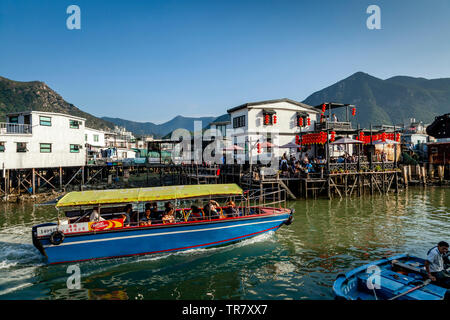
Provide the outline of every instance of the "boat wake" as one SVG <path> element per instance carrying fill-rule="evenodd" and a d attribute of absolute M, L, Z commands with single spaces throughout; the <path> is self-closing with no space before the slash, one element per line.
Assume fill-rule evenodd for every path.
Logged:
<path fill-rule="evenodd" d="M 258 235 L 254 237 L 242 240 L 234 243 L 228 244 L 222 246 L 218 246 L 206 248 L 197 248 L 156 255 L 149 255 L 141 256 L 137 258 L 136 262 L 149 261 L 154 261 L 164 259 L 175 256 L 195 256 L 220 252 L 225 252 L 233 250 L 237 248 L 245 247 L 251 245 L 258 243 L 269 241 L 276 241 L 275 231 L 270 231 L 263 234 Z"/>
<path fill-rule="evenodd" d="M 5 242 L 0 241 L 0 270 L 9 268 L 14 266 L 23 265 L 38 265 L 43 264 L 43 260 L 38 252 L 32 244 L 15 243 L 11 243 Z"/>
<path fill-rule="evenodd" d="M 39 267 L 45 265 L 44 261 L 39 253 L 32 244 L 4 242 L 0 240 L 0 296 L 2 296 L 32 285 L 30 278 L 34 277 L 34 271 Z"/>

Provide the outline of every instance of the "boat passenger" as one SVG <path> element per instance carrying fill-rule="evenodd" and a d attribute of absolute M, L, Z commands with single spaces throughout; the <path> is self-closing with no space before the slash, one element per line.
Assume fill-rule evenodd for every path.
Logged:
<path fill-rule="evenodd" d="M 130 216 L 132 213 L 132 204 L 128 204 L 125 206 L 124 213 L 121 214 L 122 219 L 123 217 L 123 222 L 124 226 L 129 226 L 130 224 Z"/>
<path fill-rule="evenodd" d="M 95 206 L 90 216 L 90 222 L 104 221 L 105 220 L 104 218 L 100 216 L 99 211 L 99 207 L 97 206 Z"/>
<path fill-rule="evenodd" d="M 175 211 L 171 202 L 166 202 L 165 205 L 165 209 L 164 214 L 162 218 L 163 223 L 175 223 L 175 219 L 174 215 Z"/>
<path fill-rule="evenodd" d="M 449 245 L 446 241 L 440 241 L 437 246 L 429 250 L 425 263 L 425 267 L 429 278 L 437 285 L 450 290 L 450 273 L 444 269 L 444 256 L 448 253 Z"/>
<path fill-rule="evenodd" d="M 144 216 L 140 219 L 139 224 L 141 226 L 148 226 L 152 224 L 151 217 L 151 212 L 150 207 L 147 207 L 145 211 Z"/>
<path fill-rule="evenodd" d="M 231 201 L 227 202 L 227 208 L 225 208 L 225 212 L 227 217 L 238 217 L 239 215 L 239 210 L 237 209 L 235 204 L 234 201 Z"/>
<path fill-rule="evenodd" d="M 158 212 L 158 207 L 156 202 L 154 202 L 150 204 L 150 209 L 151 213 L 150 215 L 152 220 L 155 221 L 161 221 L 162 219 L 162 213 Z"/>
<path fill-rule="evenodd" d="M 203 218 L 203 216 L 201 210 L 198 206 L 194 205 L 192 205 L 191 208 L 191 212 L 188 219 L 190 221 L 195 221 L 202 220 Z"/>
<path fill-rule="evenodd" d="M 210 219 L 217 219 L 219 216 L 219 214 L 217 210 L 220 206 L 217 201 L 213 200 L 209 200 L 209 201 L 204 207 L 204 212 L 207 218 L 208 217 Z"/>

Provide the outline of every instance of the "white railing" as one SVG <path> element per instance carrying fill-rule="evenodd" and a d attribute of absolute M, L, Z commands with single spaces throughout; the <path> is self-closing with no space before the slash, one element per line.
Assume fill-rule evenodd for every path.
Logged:
<path fill-rule="evenodd" d="M 0 134 L 32 134 L 32 126 L 28 124 L 5 123 L 4 123 L 2 121 L 0 124 Z"/>

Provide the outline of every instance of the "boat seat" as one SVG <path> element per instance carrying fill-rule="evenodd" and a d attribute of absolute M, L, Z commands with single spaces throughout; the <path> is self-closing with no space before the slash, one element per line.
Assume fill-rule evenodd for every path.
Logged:
<path fill-rule="evenodd" d="M 393 271 L 395 271 L 401 269 L 409 271 L 414 273 L 418 273 L 422 275 L 426 275 L 426 271 L 423 269 L 418 268 L 409 264 L 404 263 L 400 262 L 394 260 L 393 262 L 392 260 L 392 267 Z"/>
<path fill-rule="evenodd" d="M 390 270 L 382 270 L 380 274 L 380 289 L 376 289 L 376 294 L 379 299 L 388 299 L 398 294 L 406 291 L 422 283 L 423 280 L 421 279 L 400 274 Z M 440 300 L 445 296 L 446 289 L 430 284 L 429 285 L 419 290 L 414 291 L 402 298 L 407 298 L 421 300 Z M 373 274 L 362 273 L 357 276 L 357 287 L 360 292 L 373 293 L 373 290 L 369 289 L 367 285 L 367 280 Z"/>

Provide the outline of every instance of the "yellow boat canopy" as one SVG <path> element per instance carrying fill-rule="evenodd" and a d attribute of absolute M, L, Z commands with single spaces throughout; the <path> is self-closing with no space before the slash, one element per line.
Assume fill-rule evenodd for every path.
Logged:
<path fill-rule="evenodd" d="M 144 188 L 122 189 L 98 190 L 93 190 L 78 192 L 70 192 L 58 201 L 55 207 L 64 207 L 86 205 L 106 204 L 125 203 L 139 202 L 158 201 L 162 201 L 178 199 L 196 198 L 203 197 L 225 195 L 240 195 L 244 192 L 237 184 L 215 184 L 213 185 L 187 185 Z"/>

